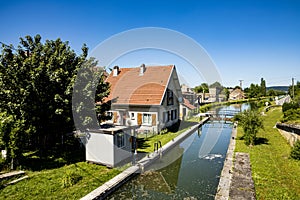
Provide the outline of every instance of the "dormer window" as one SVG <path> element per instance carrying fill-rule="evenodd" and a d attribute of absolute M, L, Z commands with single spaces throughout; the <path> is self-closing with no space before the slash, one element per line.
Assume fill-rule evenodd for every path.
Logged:
<path fill-rule="evenodd" d="M 167 89 L 167 105 L 170 106 L 168 105 L 173 105 L 174 103 L 173 91 L 169 89 Z"/>

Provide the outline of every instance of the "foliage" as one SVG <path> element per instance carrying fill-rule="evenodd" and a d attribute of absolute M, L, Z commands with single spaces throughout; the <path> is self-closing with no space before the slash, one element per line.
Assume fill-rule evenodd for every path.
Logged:
<path fill-rule="evenodd" d="M 2 52 L 0 56 L 0 119 L 2 123 L 0 133 L 1 144 L 7 151 L 11 159 L 15 161 L 19 159 L 23 152 L 27 150 L 40 150 L 40 154 L 45 154 L 48 149 L 53 147 L 57 143 L 61 142 L 61 138 L 67 133 L 70 133 L 74 127 L 72 111 L 72 99 L 73 85 L 75 81 L 78 70 L 86 60 L 88 49 L 84 44 L 81 55 L 78 56 L 70 47 L 68 42 L 64 42 L 59 39 L 53 40 L 47 40 L 43 43 L 40 34 L 34 37 L 28 36 L 24 38 L 20 38 L 20 44 L 16 49 L 12 46 L 2 46 Z M 7 162 L 11 162 L 8 158 Z M 106 93 L 101 96 L 106 96 Z"/>
<path fill-rule="evenodd" d="M 300 140 L 297 140 L 293 147 L 291 152 L 290 154 L 291 158 L 298 160 L 300 160 Z"/>
<path fill-rule="evenodd" d="M 250 154 L 250 159 L 252 172 L 252 176 L 254 181 L 257 199 L 300 199 L 300 187 L 299 183 L 300 171 L 300 162 L 289 158 L 291 148 L 285 139 L 274 126 L 274 125 L 280 118 L 282 114 L 281 108 L 272 108 L 265 117 L 263 115 L 265 131 L 259 131 L 257 135 L 258 140 L 262 141 L 263 138 L 266 142 L 250 147 L 244 144 L 244 141 L 237 139 L 236 141 L 235 152 L 245 152 Z M 242 137 L 243 133 L 242 127 L 238 126 L 237 138 Z"/>
<path fill-rule="evenodd" d="M 300 108 L 300 105 L 299 104 L 294 102 L 289 102 L 291 103 L 284 103 L 282 106 L 282 112 L 284 113 L 289 110 L 293 109 L 297 109 Z"/>
<path fill-rule="evenodd" d="M 242 126 L 244 133 L 243 139 L 244 139 L 246 145 L 255 145 L 256 135 L 260 129 L 263 129 L 263 123 L 262 119 L 260 115 L 257 111 L 247 110 L 245 111 L 244 111 L 235 116 L 234 120 L 238 120 L 240 125 Z"/>
<path fill-rule="evenodd" d="M 284 115 L 281 121 L 284 122 L 292 122 L 300 119 L 300 108 L 296 109 L 290 109 L 284 112 Z"/>
<path fill-rule="evenodd" d="M 277 90 L 271 89 L 267 91 L 267 96 L 277 96 L 284 95 L 287 93 L 285 91 L 279 90 Z"/>
<path fill-rule="evenodd" d="M 293 97 L 293 89 L 294 91 L 294 95 L 295 97 L 300 96 L 300 83 L 298 80 L 297 82 L 294 86 L 294 89 L 292 85 L 289 87 L 288 92 L 291 97 Z"/>
<path fill-rule="evenodd" d="M 198 93 L 208 93 L 209 92 L 208 85 L 207 83 L 203 83 L 199 86 L 196 86 L 194 89 L 195 92 Z"/>
<path fill-rule="evenodd" d="M 257 98 L 261 96 L 260 93 L 261 95 L 261 89 L 259 85 L 258 84 L 254 84 L 252 83 L 249 88 L 245 88 L 244 92 L 246 93 L 248 98 Z"/>
<path fill-rule="evenodd" d="M 77 129 L 84 130 L 88 128 L 94 128 L 99 126 L 99 121 L 105 120 L 108 118 L 104 112 L 110 109 L 110 104 L 103 101 L 105 97 L 109 96 L 109 83 L 105 82 L 104 69 L 102 68 L 96 67 L 97 63 L 94 58 L 90 58 L 89 60 L 83 63 L 77 75 L 73 90 L 73 108 L 74 112 L 73 114 Z M 96 107 L 94 106 L 96 101 Z"/>
<path fill-rule="evenodd" d="M 261 77 L 261 82 L 260 86 L 261 92 L 260 91 L 261 96 L 266 96 L 266 81 L 262 78 Z"/>
<path fill-rule="evenodd" d="M 213 88 L 218 87 L 223 88 L 223 86 L 221 85 L 222 84 L 217 81 L 215 82 L 210 85 L 209 84 L 209 88 Z"/>

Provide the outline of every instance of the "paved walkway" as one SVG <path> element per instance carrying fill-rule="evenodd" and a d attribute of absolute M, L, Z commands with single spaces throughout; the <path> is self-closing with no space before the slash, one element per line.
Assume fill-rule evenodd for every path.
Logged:
<path fill-rule="evenodd" d="M 235 163 L 233 173 L 231 187 L 230 185 L 229 199 L 234 200 L 238 200 L 242 199 L 247 200 L 254 200 L 256 199 L 255 194 L 255 189 L 251 171 L 250 162 L 250 157 L 248 153 L 238 153 L 237 151 L 235 158 Z"/>
<path fill-rule="evenodd" d="M 232 176 L 233 160 L 234 151 L 236 142 L 236 138 L 237 132 L 236 125 L 235 123 L 233 128 L 230 141 L 226 156 L 226 158 L 224 162 L 223 170 L 222 170 L 218 187 L 216 197 L 215 195 L 215 200 L 225 200 L 229 199 L 229 193 Z"/>

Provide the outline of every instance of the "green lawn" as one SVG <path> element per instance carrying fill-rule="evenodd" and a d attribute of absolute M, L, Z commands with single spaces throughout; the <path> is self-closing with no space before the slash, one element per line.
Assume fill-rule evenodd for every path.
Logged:
<path fill-rule="evenodd" d="M 237 140 L 235 151 L 238 152 L 246 152 L 250 154 L 250 159 L 252 170 L 252 175 L 254 180 L 257 198 L 258 199 L 300 199 L 300 161 L 296 161 L 289 158 L 291 148 L 285 139 L 274 126 L 280 119 L 282 115 L 281 107 L 271 109 L 264 118 L 264 124 L 265 130 L 261 130 L 258 134 L 258 144 L 252 147 L 247 147 L 242 140 Z M 241 127 L 238 127 L 238 138 L 243 135 L 243 131 Z"/>
<path fill-rule="evenodd" d="M 166 144 L 174 138 L 176 137 L 185 131 L 189 129 L 188 128 L 198 123 L 200 119 L 195 117 L 187 121 L 181 122 L 179 126 L 180 127 L 175 127 L 175 129 L 171 130 L 166 133 L 162 134 L 158 134 L 147 138 L 139 138 L 137 142 L 138 142 L 138 152 L 144 152 L 149 153 L 154 151 L 154 143 L 158 142 L 159 141 L 161 142 L 162 146 Z"/>
<path fill-rule="evenodd" d="M 56 169 L 44 170 L 37 172 L 26 172 L 29 178 L 13 185 L 10 185 L 0 190 L 0 199 L 46 199 L 79 199 L 115 176 L 121 172 L 117 169 L 109 169 L 103 166 L 93 164 L 89 164 L 85 162 L 77 162 L 79 163 L 64 166 Z M 63 188 L 63 178 L 67 172 L 76 173 L 79 177 L 78 182 L 72 186 Z"/>

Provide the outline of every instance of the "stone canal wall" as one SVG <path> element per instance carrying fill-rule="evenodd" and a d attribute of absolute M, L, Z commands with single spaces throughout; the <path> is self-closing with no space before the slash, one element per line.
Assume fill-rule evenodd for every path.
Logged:
<path fill-rule="evenodd" d="M 298 125 L 293 125 L 281 123 L 277 123 L 276 126 L 281 134 L 282 135 L 286 138 L 290 145 L 293 146 L 296 141 L 299 140 L 300 140 L 300 126 Z"/>
<path fill-rule="evenodd" d="M 146 168 L 152 164 L 152 163 L 158 159 L 175 146 L 182 142 L 183 140 L 194 132 L 202 125 L 209 120 L 209 117 L 205 118 L 195 125 L 191 127 L 186 131 L 175 138 L 174 139 L 163 146 L 157 151 L 150 154 L 142 159 L 135 165 L 125 170 L 121 173 L 113 178 L 94 190 L 92 192 L 81 198 L 81 200 L 103 199 L 129 180 L 136 175 L 143 172 L 145 168 Z"/>
<path fill-rule="evenodd" d="M 215 200 L 224 200 L 229 199 L 229 193 L 232 176 L 233 164 L 233 160 L 234 152 L 236 141 L 237 130 L 237 126 L 238 125 L 234 124 L 232 131 L 231 137 L 227 152 L 226 157 L 224 163 L 223 170 L 222 170 L 219 183 L 216 196 L 215 195 Z"/>

